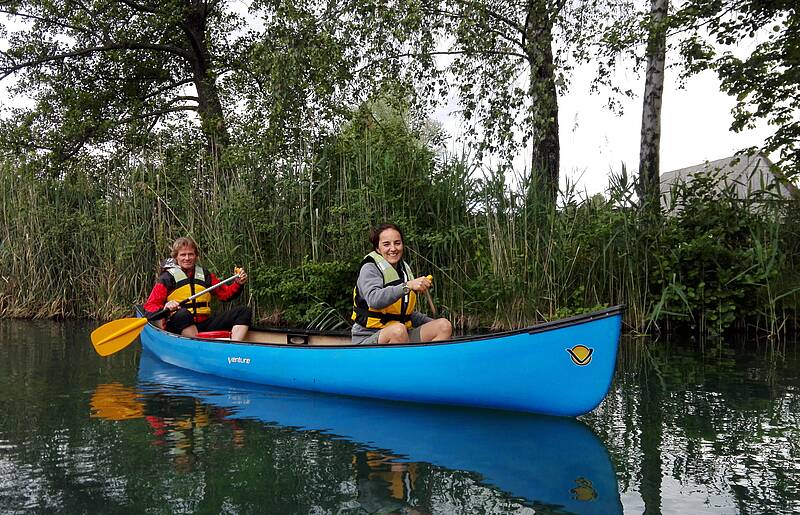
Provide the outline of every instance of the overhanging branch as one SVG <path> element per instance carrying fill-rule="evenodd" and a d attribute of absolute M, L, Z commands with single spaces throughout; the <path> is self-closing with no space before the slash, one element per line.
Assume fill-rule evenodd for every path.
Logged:
<path fill-rule="evenodd" d="M 354 71 L 354 75 L 362 72 L 382 62 L 397 59 L 408 58 L 429 57 L 441 55 L 464 55 L 468 56 L 477 55 L 496 55 L 508 57 L 514 57 L 526 60 L 528 59 L 526 55 L 520 53 L 507 51 L 498 51 L 486 50 L 484 51 L 444 51 L 413 53 L 405 53 L 388 56 L 384 58 L 372 61 Z"/>
<path fill-rule="evenodd" d="M 83 48 L 68 52 L 64 52 L 59 54 L 44 56 L 37 59 L 33 59 L 20 63 L 0 68 L 0 81 L 11 75 L 25 68 L 30 68 L 53 62 L 58 62 L 77 57 L 84 57 L 96 53 L 102 53 L 117 50 L 150 50 L 158 52 L 167 52 L 188 60 L 190 57 L 180 48 L 168 45 L 149 44 L 139 43 L 128 42 L 124 43 L 115 43 L 106 45 Z"/>
<path fill-rule="evenodd" d="M 91 33 L 87 28 L 67 24 L 58 19 L 48 18 L 24 12 L 5 10 L 7 9 L 0 9 L 0 14 L 4 14 L 10 17 L 16 17 L 28 20 L 32 20 L 67 29 L 86 34 Z M 12 4 L 10 2 L 4 3 L 0 1 L 0 6 Z"/>

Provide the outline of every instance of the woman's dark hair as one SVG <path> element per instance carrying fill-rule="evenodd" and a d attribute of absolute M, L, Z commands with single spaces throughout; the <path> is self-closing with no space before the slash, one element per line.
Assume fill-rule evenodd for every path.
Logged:
<path fill-rule="evenodd" d="M 400 234 L 401 240 L 404 244 L 404 236 L 402 231 L 396 224 L 392 223 L 382 223 L 370 230 L 369 236 L 369 240 L 374 250 L 377 250 L 378 248 L 381 233 L 388 229 L 394 229 Z"/>

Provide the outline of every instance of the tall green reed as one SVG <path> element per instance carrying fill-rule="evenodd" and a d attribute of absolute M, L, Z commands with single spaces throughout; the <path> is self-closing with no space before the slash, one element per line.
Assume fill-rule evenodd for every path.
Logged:
<path fill-rule="evenodd" d="M 502 169 L 485 168 L 470 154 L 451 155 L 428 147 L 402 114 L 370 109 L 358 111 L 340 133 L 316 144 L 306 156 L 277 158 L 254 148 L 232 148 L 222 162 L 205 157 L 199 148 L 165 143 L 135 157 L 84 160 L 65 166 L 57 177 L 43 176 L 32 159 L 0 163 L 2 206 L 0 261 L 0 312 L 3 316 L 112 318 L 130 312 L 130 305 L 143 301 L 154 281 L 158 261 L 167 256 L 171 240 L 187 234 L 199 241 L 202 261 L 222 276 L 238 264 L 253 271 L 247 301 L 255 308 L 257 317 L 280 323 L 341 327 L 347 317 L 359 261 L 370 250 L 366 237 L 369 227 L 382 220 L 395 221 L 405 229 L 409 259 L 419 274 L 434 274 L 434 303 L 459 329 L 507 329 L 613 304 L 627 304 L 626 326 L 639 331 L 666 330 L 706 319 L 733 298 L 737 318 L 773 333 L 785 333 L 797 320 L 798 291 L 797 259 L 800 237 L 792 225 L 798 218 L 788 206 L 774 217 L 739 216 L 750 237 L 726 239 L 731 247 L 706 246 L 717 253 L 697 268 L 697 255 L 687 251 L 705 241 L 699 223 L 713 213 L 721 222 L 738 213 L 715 200 L 685 192 L 684 207 L 697 205 L 697 217 L 652 214 L 637 206 L 633 181 L 625 168 L 612 175 L 606 195 L 585 196 L 568 184 L 555 207 L 538 193 L 543 190 L 526 174 L 509 175 Z M 725 276 L 717 290 L 755 291 L 755 295 L 727 295 L 719 302 L 708 297 L 683 301 L 676 292 L 709 291 L 697 278 L 710 276 L 715 259 L 730 255 L 749 259 L 747 267 Z"/>

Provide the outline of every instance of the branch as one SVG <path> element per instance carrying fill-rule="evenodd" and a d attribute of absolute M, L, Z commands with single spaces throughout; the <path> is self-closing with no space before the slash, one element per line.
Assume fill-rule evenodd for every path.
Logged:
<path fill-rule="evenodd" d="M 549 10 L 549 14 L 551 19 L 549 20 L 551 25 L 555 25 L 555 16 L 562 11 L 568 0 L 557 0 L 554 4 L 552 9 Z"/>
<path fill-rule="evenodd" d="M 22 69 L 36 66 L 52 62 L 63 61 L 69 58 L 87 56 L 94 53 L 101 53 L 114 50 L 153 50 L 159 52 L 165 52 L 173 54 L 188 60 L 191 58 L 184 51 L 177 47 L 166 45 L 131 43 L 114 44 L 84 48 L 70 52 L 65 52 L 60 54 L 47 56 L 31 60 L 11 66 L 3 67 L 0 76 L 0 81 Z"/>
<path fill-rule="evenodd" d="M 141 12 L 145 12 L 153 14 L 158 14 L 157 9 L 153 8 L 132 0 L 119 0 L 124 4 L 132 8 L 133 9 Z"/>
<path fill-rule="evenodd" d="M 725 16 L 734 11 L 735 6 L 732 6 L 727 9 L 719 12 L 716 17 L 709 17 L 706 21 L 695 24 L 688 24 L 683 28 L 677 27 L 675 31 L 666 33 L 668 38 L 673 36 L 693 29 L 695 30 L 720 20 Z M 680 19 L 679 15 L 682 15 L 682 11 L 678 11 L 672 17 Z M 700 20 L 698 16 L 697 20 Z"/>
<path fill-rule="evenodd" d="M 514 52 L 496 51 L 445 51 L 414 53 L 407 53 L 397 54 L 373 61 L 355 70 L 354 75 L 372 67 L 373 66 L 385 61 L 409 57 L 425 57 L 441 55 L 464 55 L 468 56 L 473 55 L 498 55 L 510 57 L 516 57 L 524 60 L 528 59 L 526 55 Z"/>
<path fill-rule="evenodd" d="M 471 0 L 454 0 L 454 3 L 463 5 L 464 6 L 472 7 L 483 11 L 491 17 L 501 22 L 518 31 L 522 32 L 523 28 L 515 21 L 500 14 L 492 10 L 487 9 L 485 4 Z"/>
<path fill-rule="evenodd" d="M 171 113 L 186 111 L 197 111 L 197 107 L 191 106 L 178 106 L 176 107 L 170 107 L 144 113 L 134 116 L 123 118 L 113 123 L 111 126 L 115 127 L 139 120 L 145 120 L 149 118 L 158 117 Z"/>
<path fill-rule="evenodd" d="M 144 99 L 152 98 L 162 94 L 172 89 L 189 84 L 195 82 L 191 79 L 185 79 L 180 81 L 171 83 L 166 85 L 151 92 L 144 97 Z M 197 100 L 196 96 L 190 98 Z"/>
<path fill-rule="evenodd" d="M 486 27 L 482 27 L 482 30 L 486 32 L 492 33 L 496 35 L 514 45 L 523 48 L 520 44 L 520 42 L 509 36 L 505 33 L 499 30 Z M 464 17 L 456 13 L 438 9 L 433 11 L 436 15 L 437 14 L 453 18 L 454 19 L 461 19 Z M 524 32 L 523 35 L 524 38 Z"/>
<path fill-rule="evenodd" d="M 47 24 L 82 33 L 92 33 L 85 28 L 64 23 L 57 19 L 47 18 L 23 12 L 15 11 L 11 11 L 4 9 L 0 9 L 0 14 L 4 14 L 10 17 L 16 17 L 28 20 L 33 20 L 43 22 Z M 0 6 L 4 5 L 1 0 L 0 1 Z M 9 5 L 12 0 L 9 0 Z"/>
<path fill-rule="evenodd" d="M 187 95 L 183 95 L 185 96 L 179 96 L 175 97 L 169 101 L 169 104 L 174 104 L 183 101 L 191 101 L 200 103 L 199 102 L 199 97 L 195 96 Z M 190 106 L 185 106 L 188 107 Z"/>

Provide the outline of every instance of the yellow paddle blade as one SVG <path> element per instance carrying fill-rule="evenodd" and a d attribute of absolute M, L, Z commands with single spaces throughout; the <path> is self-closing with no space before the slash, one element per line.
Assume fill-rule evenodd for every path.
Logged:
<path fill-rule="evenodd" d="M 97 353 L 101 356 L 107 356 L 122 350 L 135 340 L 143 328 L 148 322 L 147 318 L 129 318 L 112 321 L 100 326 L 91 333 L 91 337 L 92 343 Z"/>

